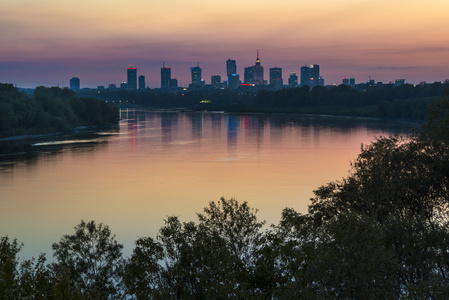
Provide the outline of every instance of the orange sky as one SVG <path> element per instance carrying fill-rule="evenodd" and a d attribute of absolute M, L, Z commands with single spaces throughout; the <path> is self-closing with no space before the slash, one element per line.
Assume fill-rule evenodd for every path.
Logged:
<path fill-rule="evenodd" d="M 199 62 L 203 69 L 203 78 L 210 84 L 210 76 L 214 74 L 225 76 L 225 60 L 229 58 L 237 60 L 238 73 L 243 77 L 243 68 L 254 64 L 256 49 L 260 49 L 262 65 L 266 68 L 265 80 L 270 67 L 283 67 L 285 82 L 290 71 L 299 72 L 299 67 L 305 64 L 319 64 L 326 84 L 341 83 L 342 77 L 355 77 L 357 82 L 366 82 L 371 75 L 377 81 L 389 82 L 401 77 L 412 83 L 442 81 L 449 77 L 449 2 L 440 0 L 419 1 L 325 0 L 317 2 L 307 1 L 241 1 L 231 0 L 224 2 L 197 0 L 186 1 L 176 0 L 157 1 L 131 0 L 127 1 L 101 0 L 58 1 L 54 0 L 5 0 L 0 3 L 0 82 L 11 82 L 19 86 L 56 85 L 67 86 L 70 77 L 80 76 L 82 86 L 93 87 L 126 81 L 126 67 L 133 63 L 140 74 L 145 75 L 150 87 L 160 87 L 160 67 L 163 61 L 172 68 L 172 76 L 178 78 L 180 85 L 186 86 L 190 80 L 189 68 Z"/>

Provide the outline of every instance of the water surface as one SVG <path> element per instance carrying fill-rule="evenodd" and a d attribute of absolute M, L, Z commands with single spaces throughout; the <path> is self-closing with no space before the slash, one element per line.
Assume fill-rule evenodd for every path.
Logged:
<path fill-rule="evenodd" d="M 211 201 L 217 201 L 221 196 L 248 202 L 250 206 L 259 209 L 259 217 L 269 223 L 278 223 L 283 208 L 290 207 L 305 213 L 314 189 L 330 181 L 338 180 L 347 175 L 350 165 L 360 151 L 361 144 L 368 144 L 377 136 L 387 136 L 394 133 L 407 134 L 413 124 L 368 119 L 290 115 L 233 115 L 221 113 L 211 113 L 132 110 L 123 110 L 118 128 L 74 136 L 56 137 L 27 140 L 16 143 L 1 141 L 0 168 L 0 236 L 15 237 L 25 244 L 20 256 L 27 258 L 45 252 L 51 257 L 51 244 L 58 241 L 65 234 L 70 234 L 81 219 L 102 222 L 110 226 L 120 242 L 125 244 L 125 254 L 129 254 L 136 239 L 142 236 L 155 236 L 167 216 L 176 215 L 183 221 L 196 221 L 196 215 Z"/>

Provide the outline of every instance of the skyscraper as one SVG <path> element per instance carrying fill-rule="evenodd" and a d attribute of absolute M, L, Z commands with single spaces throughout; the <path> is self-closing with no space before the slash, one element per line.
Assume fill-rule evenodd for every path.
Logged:
<path fill-rule="evenodd" d="M 130 66 L 127 70 L 127 86 L 129 90 L 136 90 L 137 88 L 137 70 L 134 66 Z"/>
<path fill-rule="evenodd" d="M 324 80 L 325 79 L 320 76 L 320 69 L 319 65 L 314 64 L 309 67 L 305 66 L 301 67 L 301 86 L 303 86 L 307 85 L 312 89 L 313 87 L 321 85 L 324 86 Z"/>
<path fill-rule="evenodd" d="M 264 70 L 263 66 L 261 66 L 259 54 L 259 50 L 257 50 L 257 56 L 255 66 L 253 66 L 253 83 L 257 85 L 263 85 L 264 83 Z"/>
<path fill-rule="evenodd" d="M 318 65 L 315 64 L 310 66 L 310 88 L 320 85 L 320 70 L 319 65 Z"/>
<path fill-rule="evenodd" d="M 276 67 L 274 68 L 270 68 L 270 85 L 275 89 L 281 89 L 283 85 L 282 70 L 282 68 L 278 68 Z"/>
<path fill-rule="evenodd" d="M 170 88 L 171 74 L 171 68 L 169 68 L 165 67 L 165 63 L 163 63 L 163 67 L 161 69 L 161 89 L 165 89 L 166 90 Z"/>
<path fill-rule="evenodd" d="M 310 68 L 306 66 L 304 66 L 300 68 L 300 72 L 301 86 L 306 86 L 306 85 L 310 87 Z"/>
<path fill-rule="evenodd" d="M 236 69 L 236 61 L 234 60 L 228 59 L 226 62 L 227 72 L 227 76 L 229 76 L 233 74 L 237 74 Z"/>
<path fill-rule="evenodd" d="M 80 89 L 80 79 L 78 77 L 74 77 L 70 79 L 70 89 L 74 91 L 76 91 Z"/>
<path fill-rule="evenodd" d="M 257 56 L 255 65 L 250 67 L 245 68 L 244 78 L 244 82 L 250 84 L 258 85 L 262 85 L 265 84 L 264 79 L 264 70 L 263 66 L 261 66 L 259 54 L 259 50 L 257 50 Z"/>
<path fill-rule="evenodd" d="M 297 87 L 298 85 L 298 75 L 297 77 L 296 72 L 290 72 L 290 76 L 288 80 L 288 86 L 294 88 L 292 87 Z"/>
<path fill-rule="evenodd" d="M 195 85 L 201 85 L 202 75 L 202 70 L 199 66 L 199 62 L 197 67 L 191 67 L 191 76 L 192 84 Z"/>
<path fill-rule="evenodd" d="M 141 75 L 138 77 L 139 81 L 139 90 L 142 90 L 146 88 L 145 80 L 145 76 L 143 75 Z"/>
<path fill-rule="evenodd" d="M 253 67 L 246 67 L 244 70 L 244 82 L 245 84 L 249 84 L 253 83 Z"/>

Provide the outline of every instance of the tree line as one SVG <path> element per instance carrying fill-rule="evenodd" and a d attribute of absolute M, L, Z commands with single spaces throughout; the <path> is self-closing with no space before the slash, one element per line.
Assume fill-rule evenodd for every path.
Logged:
<path fill-rule="evenodd" d="M 380 137 L 370 144 L 362 147 L 361 152 L 352 164 L 349 175 L 343 179 L 325 184 L 316 190 L 306 213 L 302 214 L 291 208 L 284 209 L 279 223 L 268 227 L 257 216 L 257 210 L 234 199 L 223 199 L 210 202 L 198 216 L 196 221 L 182 221 L 176 216 L 168 217 L 156 237 L 139 237 L 130 257 L 123 257 L 122 246 L 115 238 L 108 226 L 94 221 L 82 222 L 74 228 L 74 233 L 66 235 L 52 245 L 55 262 L 47 264 L 45 254 L 20 263 L 16 257 L 22 246 L 14 239 L 5 236 L 0 239 L 0 299 L 289 299 L 447 299 L 449 292 L 449 98 L 447 94 L 430 108 L 428 121 L 405 138 L 397 136 Z"/>
<path fill-rule="evenodd" d="M 307 86 L 290 89 L 284 89 L 277 91 L 271 91 L 265 90 L 261 91 L 255 96 L 254 103 L 256 107 L 263 108 L 268 111 L 286 111 L 291 110 L 306 113 L 314 113 L 348 115 L 376 117 L 410 119 L 419 120 L 425 120 L 427 109 L 428 106 L 436 102 L 443 91 L 449 89 L 449 82 L 443 83 L 435 83 L 427 85 L 416 85 L 406 84 L 395 87 L 391 85 L 379 86 L 368 86 L 363 89 L 355 89 L 345 85 L 334 86 L 329 88 L 318 86 L 311 89 Z"/>
<path fill-rule="evenodd" d="M 9 136 L 40 133 L 58 132 L 72 129 L 78 126 L 93 125 L 102 125 L 117 122 L 119 118 L 119 111 L 115 105 L 93 98 L 78 98 L 74 92 L 67 88 L 63 88 L 53 87 L 49 88 L 43 87 L 37 87 L 32 96 L 28 96 L 20 91 L 11 84 L 0 84 L 0 136 Z"/>
<path fill-rule="evenodd" d="M 391 84 L 380 86 L 367 86 L 363 89 L 355 89 L 345 85 L 327 87 L 317 86 L 311 89 L 307 86 L 292 88 L 286 88 L 274 91 L 268 87 L 264 89 L 258 88 L 253 90 L 249 87 L 242 87 L 236 90 L 224 89 L 208 89 L 192 91 L 180 91 L 172 93 L 151 89 L 141 91 L 115 90 L 87 90 L 79 91 L 78 95 L 112 101 L 119 105 L 127 105 L 132 104 L 155 108 L 190 108 L 200 110 L 224 110 L 230 112 L 275 112 L 338 115 L 391 118 L 421 120 L 425 120 L 427 107 L 436 102 L 445 89 L 449 89 L 449 82 L 441 83 L 436 82 L 432 84 L 415 85 L 407 84 L 395 87 Z"/>

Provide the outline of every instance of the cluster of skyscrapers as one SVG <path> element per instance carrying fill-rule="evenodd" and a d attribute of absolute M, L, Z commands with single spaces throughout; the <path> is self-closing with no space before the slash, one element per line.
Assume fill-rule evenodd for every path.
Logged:
<path fill-rule="evenodd" d="M 244 67 L 244 72 L 243 83 L 237 73 L 237 65 L 235 60 L 229 59 L 226 62 L 226 78 L 223 82 L 220 75 L 211 75 L 210 85 L 207 85 L 202 77 L 202 69 L 198 62 L 197 66 L 191 67 L 191 82 L 188 89 L 196 90 L 206 88 L 210 88 L 221 89 L 225 88 L 234 90 L 244 86 L 265 87 L 263 88 L 279 89 L 284 87 L 282 72 L 282 68 L 275 67 L 269 69 L 269 84 L 264 78 L 264 68 L 261 63 L 258 49 L 254 66 Z M 311 88 L 319 85 L 324 86 L 324 81 L 320 74 L 319 66 L 315 64 L 309 67 L 307 66 L 301 67 L 300 80 L 302 81 L 298 82 L 298 77 L 295 72 L 291 72 L 288 81 L 288 87 L 294 87 L 307 85 Z M 127 70 L 127 82 L 122 82 L 118 88 L 115 84 L 109 84 L 108 89 L 115 89 L 140 90 L 146 88 L 145 79 L 144 75 L 137 76 L 137 70 L 134 66 L 130 66 Z M 166 67 L 164 61 L 161 71 L 161 82 L 160 89 L 167 91 L 175 91 L 179 88 L 177 79 L 171 77 L 171 67 Z M 80 90 L 80 79 L 75 77 L 70 80 L 70 89 L 75 90 Z M 100 89 L 105 87 L 97 87 Z"/>

